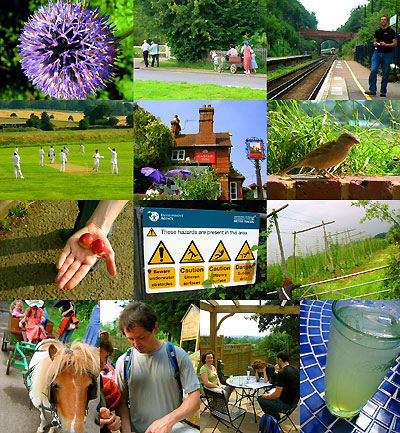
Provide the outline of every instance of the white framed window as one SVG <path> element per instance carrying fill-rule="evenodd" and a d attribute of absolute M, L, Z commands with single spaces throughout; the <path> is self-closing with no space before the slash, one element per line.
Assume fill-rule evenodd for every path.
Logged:
<path fill-rule="evenodd" d="M 185 150 L 174 150 L 172 153 L 171 161 L 177 161 L 184 160 L 185 158 Z"/>
<path fill-rule="evenodd" d="M 235 182 L 230 182 L 230 199 L 233 200 L 237 200 L 237 183 Z"/>

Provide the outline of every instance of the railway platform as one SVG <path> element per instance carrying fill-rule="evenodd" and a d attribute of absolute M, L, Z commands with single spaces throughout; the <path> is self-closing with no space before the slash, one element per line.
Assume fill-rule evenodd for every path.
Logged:
<path fill-rule="evenodd" d="M 355 61 L 337 59 L 334 61 L 325 83 L 322 87 L 317 97 L 317 100 L 383 100 L 387 99 L 392 100 L 400 99 L 400 82 L 393 83 L 389 82 L 388 84 L 386 97 L 380 97 L 380 86 L 381 78 L 378 74 L 378 80 L 377 85 L 378 91 L 376 96 L 370 96 L 363 93 L 369 89 L 368 81 L 370 72 L 368 68 Z"/>

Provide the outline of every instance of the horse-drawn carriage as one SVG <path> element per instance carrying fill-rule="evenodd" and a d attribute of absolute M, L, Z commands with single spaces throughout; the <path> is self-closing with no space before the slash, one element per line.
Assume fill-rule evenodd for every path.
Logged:
<path fill-rule="evenodd" d="M 35 350 L 36 344 L 28 342 L 25 329 L 19 327 L 19 319 L 10 314 L 9 317 L 8 329 L 4 330 L 2 341 L 2 351 L 7 351 L 8 345 L 15 345 L 14 350 L 10 349 L 6 367 L 6 374 L 9 374 L 11 366 L 23 367 L 25 372 L 27 370 L 30 358 Z M 46 332 L 49 338 L 54 338 L 53 331 L 54 326 L 53 321 L 47 320 L 46 325 Z"/>
<path fill-rule="evenodd" d="M 220 56 L 214 51 L 210 51 L 210 55 L 213 61 L 214 69 L 221 73 L 224 69 L 229 69 L 232 74 L 235 74 L 239 68 L 243 68 L 243 57 L 239 55 L 237 56 L 228 56 L 228 60 L 226 56 Z"/>

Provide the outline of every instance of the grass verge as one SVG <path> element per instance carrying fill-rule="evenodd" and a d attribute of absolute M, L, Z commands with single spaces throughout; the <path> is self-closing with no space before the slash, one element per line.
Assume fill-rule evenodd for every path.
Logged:
<path fill-rule="evenodd" d="M 222 86 L 211 84 L 193 84 L 185 82 L 177 83 L 167 83 L 148 80 L 144 81 L 135 81 L 134 96 L 135 100 L 201 100 L 205 99 L 222 100 L 266 100 L 266 90 L 250 89 L 246 87 L 234 87 Z"/>
<path fill-rule="evenodd" d="M 270 79 L 284 74 L 290 72 L 303 66 L 306 66 L 316 60 L 314 59 L 301 63 L 291 66 L 280 66 L 275 70 L 267 72 L 267 79 Z"/>

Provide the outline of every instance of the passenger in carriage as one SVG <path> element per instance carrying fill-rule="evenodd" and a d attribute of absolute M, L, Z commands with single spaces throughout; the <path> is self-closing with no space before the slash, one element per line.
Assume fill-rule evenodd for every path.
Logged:
<path fill-rule="evenodd" d="M 26 310 L 23 317 L 20 322 L 21 324 L 25 324 L 26 335 L 28 342 L 37 342 L 48 337 L 47 336 L 43 323 L 45 322 L 45 316 L 42 308 L 45 302 L 41 300 L 27 300 L 25 301 L 29 306 Z"/>
<path fill-rule="evenodd" d="M 237 56 L 239 55 L 237 50 L 232 43 L 231 45 L 230 43 L 230 48 L 227 53 L 226 56 L 227 61 L 229 61 L 229 57 L 233 56 Z"/>
<path fill-rule="evenodd" d="M 20 319 L 21 320 L 24 316 L 23 308 L 23 304 L 22 300 L 16 300 L 12 302 L 10 306 L 10 312 L 13 317 L 16 317 Z"/>

